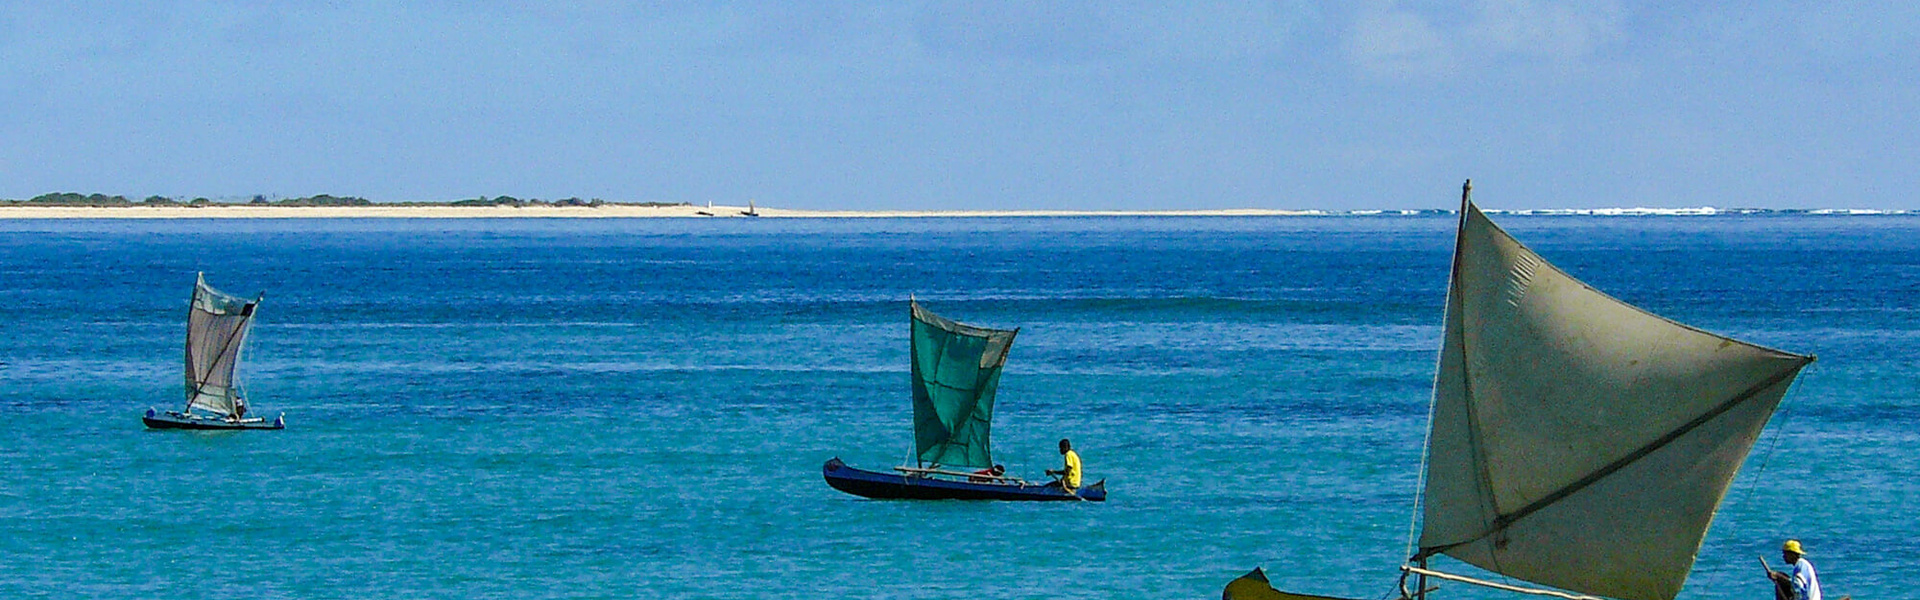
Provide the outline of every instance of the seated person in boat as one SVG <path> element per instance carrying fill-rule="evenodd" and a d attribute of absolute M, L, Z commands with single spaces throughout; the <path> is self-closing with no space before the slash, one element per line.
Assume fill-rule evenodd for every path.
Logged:
<path fill-rule="evenodd" d="M 1059 441 L 1059 451 L 1063 456 L 1064 463 L 1062 469 L 1051 469 L 1046 471 L 1046 475 L 1058 475 L 1063 489 L 1069 493 L 1074 493 L 1080 487 L 1082 475 L 1081 460 L 1079 456 L 1072 448 L 1069 440 L 1064 438 Z"/>
<path fill-rule="evenodd" d="M 1005 470 L 1002 465 L 996 464 L 988 468 L 979 470 L 974 472 L 974 476 L 968 478 L 970 482 L 983 483 L 992 482 L 1003 476 Z"/>

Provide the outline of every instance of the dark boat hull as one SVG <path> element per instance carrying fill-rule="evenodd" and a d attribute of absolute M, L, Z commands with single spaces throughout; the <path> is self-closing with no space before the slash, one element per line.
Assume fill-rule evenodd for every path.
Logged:
<path fill-rule="evenodd" d="M 1056 482 L 1043 485 L 957 481 L 945 479 L 868 471 L 847 466 L 837 457 L 823 464 L 823 477 L 830 486 L 845 493 L 873 499 L 908 499 L 931 500 L 941 499 L 1035 501 L 1105 501 L 1104 479 L 1079 489 L 1076 494 L 1069 494 Z"/>
<path fill-rule="evenodd" d="M 176 411 L 160 412 L 149 410 L 143 417 L 143 423 L 150 429 L 221 430 L 275 430 L 284 429 L 284 418 L 277 418 L 271 421 L 259 418 L 252 418 L 235 421 L 221 418 L 184 414 Z"/>

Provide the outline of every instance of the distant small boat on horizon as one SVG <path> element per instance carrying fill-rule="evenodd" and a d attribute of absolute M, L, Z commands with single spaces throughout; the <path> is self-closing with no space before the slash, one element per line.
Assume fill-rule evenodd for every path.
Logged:
<path fill-rule="evenodd" d="M 149 407 L 142 419 L 146 426 L 153 429 L 188 429 L 203 430 L 284 429 L 284 414 L 270 421 L 257 417 L 247 417 L 249 403 L 235 375 L 243 347 L 258 305 L 265 293 L 249 300 L 221 292 L 207 285 L 202 272 L 197 278 L 190 304 L 185 355 L 186 402 L 183 410 L 163 412 Z"/>

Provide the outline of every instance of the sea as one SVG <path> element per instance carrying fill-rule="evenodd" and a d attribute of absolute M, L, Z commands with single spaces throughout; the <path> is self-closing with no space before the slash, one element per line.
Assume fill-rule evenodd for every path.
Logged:
<path fill-rule="evenodd" d="M 1392 596 L 1411 539 L 1456 215 L 1435 212 L 1268 217 L 1098 217 L 831 219 L 516 219 L 0 220 L 0 598 L 1217 598 L 1227 581 L 1260 566 L 1281 589 L 1362 599 Z M 1778 564 L 1783 539 L 1802 540 L 1830 598 L 1911 598 L 1909 569 L 1920 550 L 1920 215 L 1749 212 L 1705 214 L 1493 214 L 1494 220 L 1562 269 L 1619 299 L 1703 329 L 1819 358 L 1794 385 L 1728 491 L 1681 598 L 1765 598 L 1772 592 L 1755 557 Z M 1002 377 L 992 428 L 994 459 L 1031 480 L 1057 464 L 1056 440 L 1068 437 L 1111 494 L 1104 504 L 864 500 L 828 488 L 820 469 L 829 458 L 880 471 L 911 459 L 908 351 L 909 298 L 948 318 L 1020 331 Z M 145 430 L 140 415 L 181 405 L 186 302 L 200 272 L 214 288 L 263 300 L 239 370 L 257 415 L 285 417 L 286 430 L 223 433 Z M 1447 583 L 1435 598 L 1515 597 Z M 1501 579 L 1440 558 L 1435 566 Z"/>

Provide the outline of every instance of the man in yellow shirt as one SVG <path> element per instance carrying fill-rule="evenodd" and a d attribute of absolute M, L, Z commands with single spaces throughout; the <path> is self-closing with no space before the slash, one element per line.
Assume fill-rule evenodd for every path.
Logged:
<path fill-rule="evenodd" d="M 1064 490 L 1070 494 L 1074 494 L 1081 484 L 1082 480 L 1081 458 L 1072 448 L 1069 440 L 1064 438 L 1059 441 L 1059 452 L 1063 455 L 1064 463 L 1063 468 L 1045 471 L 1047 475 L 1059 475 Z"/>

